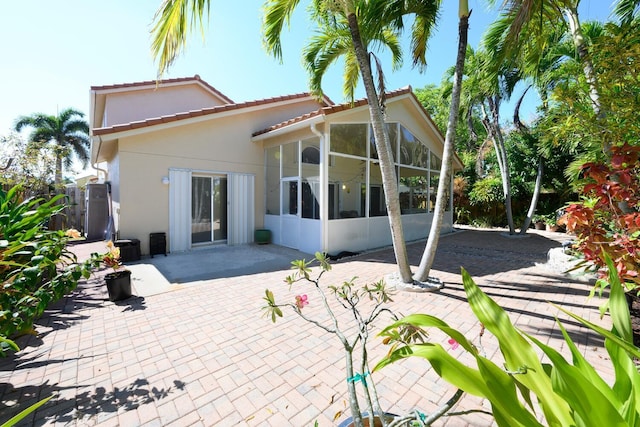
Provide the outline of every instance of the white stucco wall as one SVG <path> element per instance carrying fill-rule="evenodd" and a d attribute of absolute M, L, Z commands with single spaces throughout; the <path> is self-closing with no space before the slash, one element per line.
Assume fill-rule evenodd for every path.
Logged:
<path fill-rule="evenodd" d="M 168 176 L 170 168 L 189 169 L 197 173 L 226 174 L 231 172 L 255 175 L 255 197 L 254 204 L 255 228 L 262 228 L 264 219 L 264 149 L 262 144 L 252 142 L 251 133 L 317 107 L 317 103 L 310 101 L 299 102 L 269 109 L 257 109 L 240 114 L 233 112 L 201 118 L 197 121 L 189 123 L 180 122 L 172 123 L 173 127 L 158 129 L 145 129 L 137 135 L 119 137 L 117 155 L 110 161 L 119 165 L 118 183 L 119 187 L 119 238 L 136 238 L 140 240 L 142 253 L 148 253 L 149 233 L 165 232 L 169 241 L 169 185 L 162 184 L 162 177 Z"/>
<path fill-rule="evenodd" d="M 116 92 L 108 94 L 105 103 L 105 111 L 103 127 L 119 124 L 123 124 L 146 119 L 222 105 L 219 99 L 196 84 L 188 85 L 163 87 L 125 92 Z"/>

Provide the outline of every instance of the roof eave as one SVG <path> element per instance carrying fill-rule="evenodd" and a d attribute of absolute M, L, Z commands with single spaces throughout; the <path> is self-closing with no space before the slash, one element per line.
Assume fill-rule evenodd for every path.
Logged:
<path fill-rule="evenodd" d="M 261 133 L 251 138 L 252 142 L 259 142 L 295 131 L 306 128 L 310 126 L 316 124 L 325 122 L 325 116 L 322 114 L 318 114 L 303 120 L 293 123 L 289 125 L 283 126 L 273 130 Z"/>

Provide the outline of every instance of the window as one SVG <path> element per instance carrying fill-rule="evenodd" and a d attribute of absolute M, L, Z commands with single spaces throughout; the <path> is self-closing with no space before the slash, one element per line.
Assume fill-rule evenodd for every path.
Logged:
<path fill-rule="evenodd" d="M 298 167 L 298 161 L 299 157 L 298 152 L 298 142 L 294 142 L 282 146 L 282 178 L 298 176 L 299 172 Z"/>
<path fill-rule="evenodd" d="M 340 153 L 363 157 L 367 156 L 366 150 L 367 132 L 367 124 L 337 124 L 331 125 L 330 132 L 330 143 L 332 152 Z"/>
<path fill-rule="evenodd" d="M 320 165 L 320 151 L 318 147 L 314 146 L 308 146 L 302 149 L 301 160 L 303 164 L 311 164 Z"/>
<path fill-rule="evenodd" d="M 301 214 L 303 218 L 314 219 L 320 219 L 319 205 L 320 195 L 320 172 L 319 168 L 320 158 L 320 152 L 317 145 L 319 141 L 315 140 L 310 140 L 302 141 L 301 146 L 301 180 L 302 184 L 301 205 Z"/>
<path fill-rule="evenodd" d="M 310 182 L 305 180 L 302 184 L 302 217 L 310 219 L 320 219 L 319 202 L 319 191 L 320 187 L 319 182 Z"/>
<path fill-rule="evenodd" d="M 282 182 L 282 215 L 298 215 L 298 184 L 297 180 L 286 180 Z"/>
<path fill-rule="evenodd" d="M 273 215 L 280 215 L 280 145 L 265 150 L 266 162 L 266 193 L 265 197 L 266 205 L 266 214 Z"/>
<path fill-rule="evenodd" d="M 429 206 L 429 213 L 434 211 L 436 201 L 438 184 L 439 180 L 439 174 L 431 172 L 433 173 L 430 173 L 429 196 L 430 201 Z"/>
<path fill-rule="evenodd" d="M 428 157 L 429 153 L 427 148 L 408 130 L 404 126 L 400 126 L 400 163 L 406 165 L 411 165 L 424 168 L 428 168 Z"/>
<path fill-rule="evenodd" d="M 432 151 L 431 154 L 431 160 L 430 169 L 440 171 L 442 164 L 442 162 L 440 158 L 436 156 Z"/>
<path fill-rule="evenodd" d="M 385 126 L 389 134 L 389 139 L 391 147 L 393 160 L 395 163 L 397 156 L 397 123 L 386 123 Z M 369 140 L 370 144 L 370 158 L 374 159 L 378 159 L 377 149 L 375 142 L 375 137 L 372 126 L 369 126 L 369 130 L 370 136 Z"/>
<path fill-rule="evenodd" d="M 366 161 L 362 160 L 338 156 L 333 156 L 335 165 L 329 172 L 329 182 L 335 185 L 334 191 L 337 192 L 338 208 L 338 218 L 351 218 L 364 217 L 364 213 L 361 202 L 362 198 L 361 187 L 366 181 Z"/>
<path fill-rule="evenodd" d="M 401 210 L 403 214 L 423 213 L 427 211 L 428 186 L 427 185 L 427 172 L 422 170 L 403 167 L 399 167 L 399 197 Z"/>
<path fill-rule="evenodd" d="M 386 216 L 387 214 L 385 198 L 382 181 L 382 178 L 379 163 L 375 162 L 371 162 L 370 166 L 369 193 L 369 217 L 382 216 Z"/>

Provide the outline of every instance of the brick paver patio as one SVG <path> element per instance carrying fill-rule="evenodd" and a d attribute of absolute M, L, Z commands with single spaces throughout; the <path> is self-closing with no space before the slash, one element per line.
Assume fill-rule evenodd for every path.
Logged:
<path fill-rule="evenodd" d="M 99 274 L 50 311 L 38 323 L 38 335 L 17 340 L 23 351 L 0 361 L 0 422 L 40 399 L 55 393 L 54 399 L 20 425 L 117 426 L 312 426 L 316 420 L 320 426 L 334 426 L 334 415 L 340 411 L 348 412 L 342 351 L 336 339 L 289 313 L 275 325 L 260 315 L 265 287 L 283 296 L 288 289 L 282 282 L 287 270 L 208 281 L 178 290 L 145 298 L 135 297 L 119 303 L 106 302 L 106 289 Z M 390 308 L 403 314 L 422 312 L 436 315 L 474 339 L 481 329 L 467 305 L 461 283 L 459 267 L 464 266 L 483 289 L 501 305 L 520 328 L 566 354 L 554 317 L 559 312 L 547 303 L 551 301 L 609 329 L 609 318 L 600 319 L 597 307 L 601 300 L 587 300 L 589 285 L 573 281 L 543 266 L 548 250 L 567 237 L 561 234 L 539 233 L 520 239 L 504 238 L 499 231 L 464 230 L 442 238 L 432 273 L 447 284 L 439 293 L 397 293 Z M 438 379 L 425 361 L 411 358 L 374 374 L 385 409 L 398 414 L 416 408 L 428 413 L 450 397 L 453 388 Z M 393 252 L 387 249 L 337 262 L 322 282 L 326 285 L 359 276 L 358 283 L 373 282 L 394 271 Z M 601 340 L 571 320 L 564 323 L 588 359 L 610 380 L 613 376 Z M 456 426 L 491 426 L 491 417 L 476 412 L 441 419 L 437 425 Z M 459 412 L 489 408 L 487 403 L 466 395 L 454 410 Z M 495 341 L 485 336 L 483 343 L 487 355 L 499 361 Z M 387 350 L 373 336 L 371 349 L 373 364 Z M 417 266 L 424 243 L 409 245 L 412 265 Z M 446 338 L 434 333 L 430 339 L 446 344 Z M 375 327 L 380 328 L 390 323 L 386 318 Z M 313 294 L 308 309 L 313 310 Z"/>

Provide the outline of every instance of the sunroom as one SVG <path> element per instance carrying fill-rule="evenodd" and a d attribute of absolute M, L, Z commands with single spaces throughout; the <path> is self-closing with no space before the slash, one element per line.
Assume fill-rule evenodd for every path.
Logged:
<path fill-rule="evenodd" d="M 344 251 L 358 252 L 391 245 L 391 237 L 379 162 L 371 126 L 367 121 L 325 120 L 332 117 L 324 111 L 321 121 L 297 127 L 289 139 L 281 133 L 273 138 L 262 136 L 265 148 L 265 227 L 271 230 L 274 243 L 312 253 L 319 250 L 333 255 Z M 424 110 L 419 106 L 421 120 L 416 120 L 416 112 L 407 113 L 405 104 L 404 118 L 417 130 L 411 129 L 400 120 L 386 122 L 392 147 L 398 185 L 405 241 L 417 240 L 427 237 L 432 218 L 441 166 L 443 139 Z M 452 230 L 452 203 L 449 197 L 442 231 Z M 459 169 L 460 163 L 456 157 L 454 167 Z M 396 116 L 403 117 L 401 113 L 396 106 Z"/>

